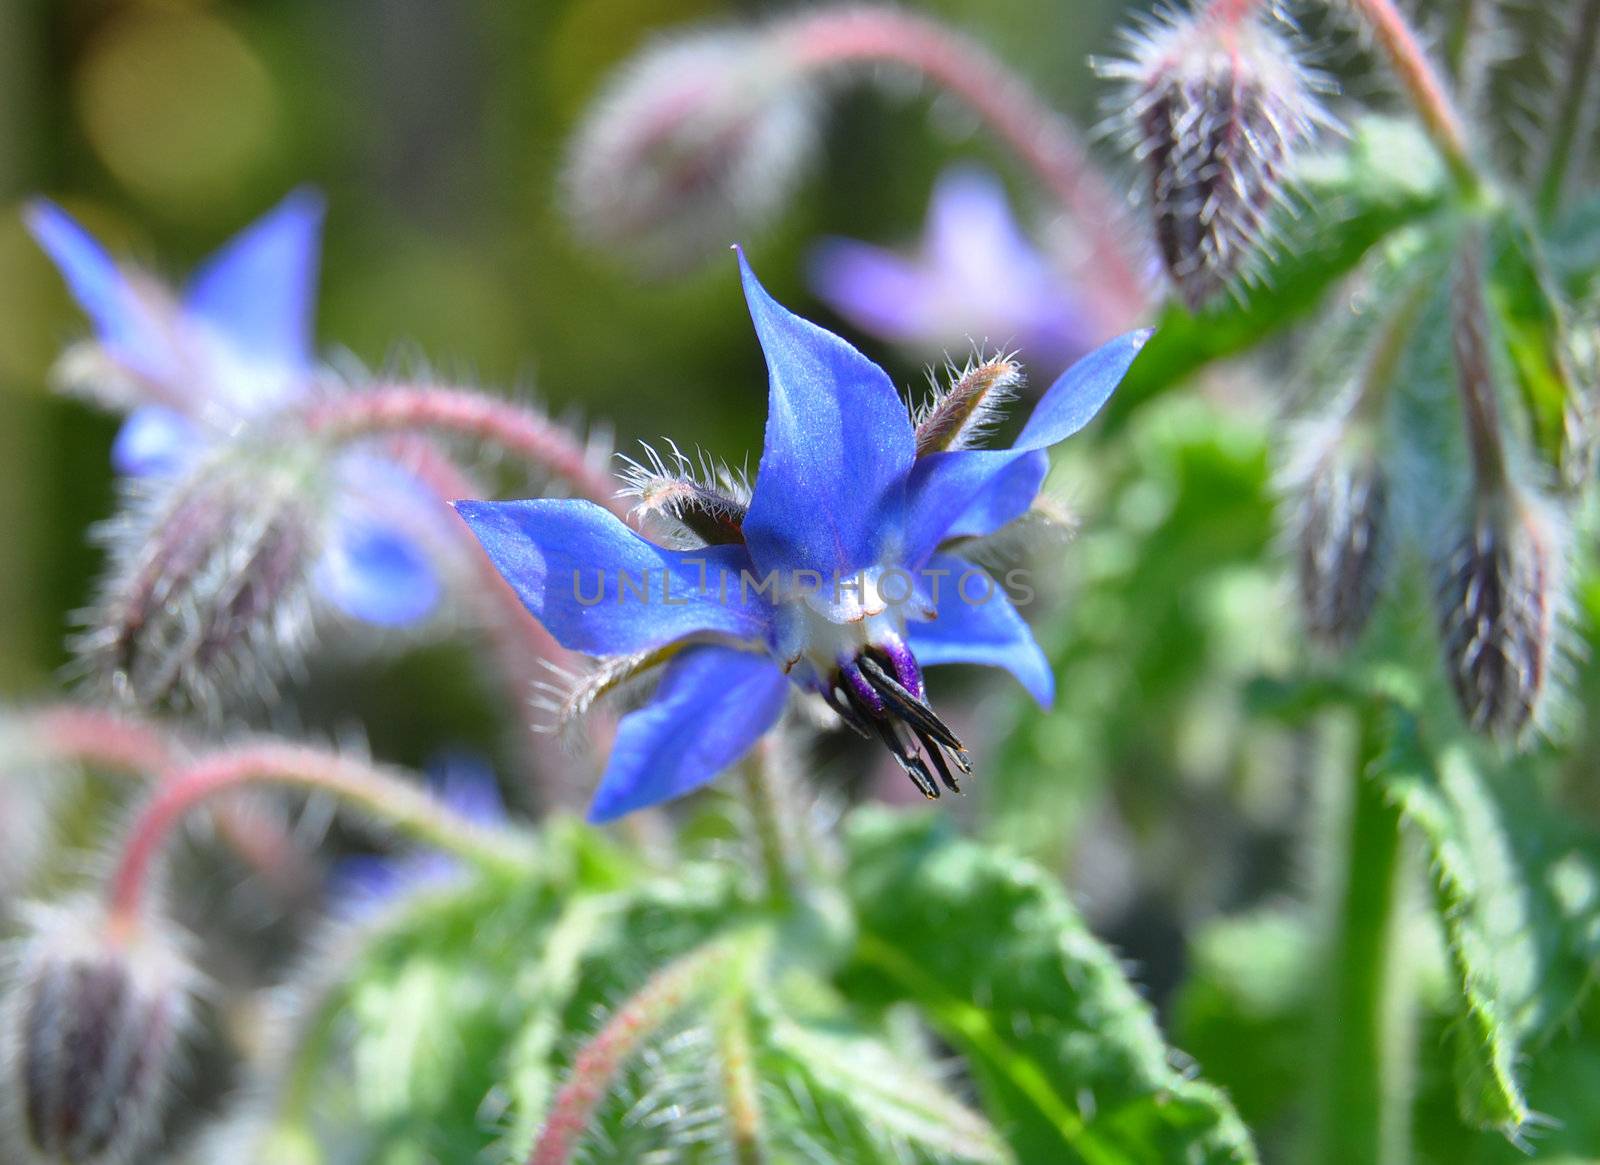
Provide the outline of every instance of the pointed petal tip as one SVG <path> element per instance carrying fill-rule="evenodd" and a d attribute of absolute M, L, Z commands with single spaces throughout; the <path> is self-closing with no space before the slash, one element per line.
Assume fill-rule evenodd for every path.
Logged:
<path fill-rule="evenodd" d="M 321 189 L 310 184 L 301 184 L 291 189 L 279 203 L 280 207 L 291 206 L 303 212 L 320 216 L 325 215 L 327 206 L 327 197 Z"/>
<path fill-rule="evenodd" d="M 36 242 L 60 264 L 69 261 L 71 253 L 77 251 L 91 251 L 102 257 L 108 265 L 112 261 L 101 245 L 83 225 L 58 203 L 44 196 L 35 196 L 24 203 L 20 216 L 25 227 Z"/>
<path fill-rule="evenodd" d="M 20 216 L 27 229 L 37 238 L 41 230 L 48 229 L 48 221 L 57 218 L 71 218 L 59 205 L 47 197 L 37 195 L 27 199 L 22 206 Z"/>

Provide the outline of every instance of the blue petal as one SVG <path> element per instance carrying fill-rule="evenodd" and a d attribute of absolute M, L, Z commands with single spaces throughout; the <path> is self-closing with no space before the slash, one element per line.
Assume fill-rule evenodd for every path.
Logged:
<path fill-rule="evenodd" d="M 716 646 L 696 646 L 688 648 L 668 665 L 656 695 L 648 705 L 621 718 L 608 764 L 588 813 L 590 822 L 602 823 L 685 794 L 705 784 L 744 755 L 780 717 L 789 683 L 769 657 Z"/>
<path fill-rule="evenodd" d="M 914 622 L 907 624 L 907 642 L 921 665 L 972 663 L 1003 668 L 1011 672 L 1042 707 L 1048 707 L 1054 699 L 1054 678 L 1049 662 L 1017 610 L 997 583 L 991 586 L 979 579 L 986 574 L 978 567 L 953 555 L 936 555 L 928 564 L 927 570 L 950 572 L 940 577 L 936 618 L 927 622 Z"/>
<path fill-rule="evenodd" d="M 442 587 L 437 571 L 414 537 L 401 527 L 375 518 L 351 515 L 337 523 L 332 541 L 316 567 L 314 581 L 320 593 L 346 615 L 378 626 L 399 627 L 413 624 L 431 613 L 439 601 Z"/>
<path fill-rule="evenodd" d="M 942 173 L 929 200 L 926 246 L 935 268 L 954 285 L 964 285 L 972 295 L 988 289 L 1004 296 L 1042 267 L 1040 257 L 1017 224 L 1005 187 L 993 174 L 977 168 L 957 166 Z"/>
<path fill-rule="evenodd" d="M 93 322 L 100 340 L 114 355 L 136 371 L 159 380 L 168 376 L 176 364 L 171 346 L 170 320 L 164 319 L 160 306 L 141 293 L 107 252 L 80 225 L 55 204 L 38 199 L 28 205 L 24 218 L 30 231 L 58 267 L 77 301 Z"/>
<path fill-rule="evenodd" d="M 913 468 L 907 490 L 909 502 L 905 517 L 903 558 L 909 569 L 916 569 L 945 542 L 960 537 L 984 537 L 1028 512 L 1049 470 L 1049 456 L 1042 450 L 960 450 L 930 454 L 919 459 Z"/>
<path fill-rule="evenodd" d="M 1141 329 L 1126 333 L 1107 342 L 1084 356 L 1064 372 L 1042 396 L 1014 445 L 1018 449 L 1044 449 L 1074 435 L 1094 418 L 1123 380 L 1131 365 L 1152 334 L 1152 329 Z"/>
<path fill-rule="evenodd" d="M 1026 512 L 1049 467 L 1045 449 L 1081 430 L 1107 402 L 1150 335 L 1148 329 L 1124 334 L 1089 353 L 1062 374 L 1041 399 L 1013 447 L 1006 450 L 960 450 L 933 454 L 918 460 L 908 485 L 902 551 L 907 562 L 914 566 L 926 560 L 941 543 L 956 536 L 983 536 Z"/>
<path fill-rule="evenodd" d="M 118 473 L 130 476 L 167 475 L 178 471 L 194 457 L 204 444 L 205 438 L 190 420 L 174 410 L 159 405 L 144 405 L 130 412 L 115 439 L 111 451 L 112 465 Z"/>
<path fill-rule="evenodd" d="M 885 339 L 912 343 L 929 340 L 938 326 L 931 279 L 920 267 L 891 251 L 876 246 L 842 238 L 828 238 L 819 243 L 813 250 L 808 263 L 809 280 L 817 296 L 858 328 Z"/>
<path fill-rule="evenodd" d="M 431 760 L 427 767 L 428 784 L 432 792 L 455 813 L 480 826 L 493 826 L 503 823 L 508 815 L 494 771 L 482 758 L 471 752 L 453 750 Z"/>
<path fill-rule="evenodd" d="M 337 915 L 347 918 L 369 917 L 377 913 L 378 908 L 393 901 L 401 894 L 414 886 L 414 855 L 392 856 L 362 854 L 345 857 L 337 861 L 330 872 L 327 892 Z"/>
<path fill-rule="evenodd" d="M 914 458 L 914 435 L 907 409 L 886 373 L 841 339 L 778 306 L 760 285 L 741 252 L 739 259 L 746 299 L 769 369 L 769 410 L 762 457 L 744 530 L 754 563 L 764 571 L 813 570 L 829 578 L 834 572 L 851 573 L 875 561 L 886 513 L 899 509 L 905 478 Z"/>
<path fill-rule="evenodd" d="M 493 565 L 516 591 L 526 607 L 565 648 L 592 654 L 618 654 L 652 649 L 694 634 L 717 634 L 765 644 L 770 634 L 771 610 L 764 598 L 742 583 L 753 571 L 744 547 L 733 545 L 679 552 L 661 548 L 640 537 L 602 507 L 587 501 L 538 499 L 506 502 L 462 501 L 455 507 L 477 537 Z"/>
<path fill-rule="evenodd" d="M 304 190 L 294 192 L 269 213 L 235 237 L 195 274 L 185 295 L 185 306 L 194 316 L 210 324 L 243 359 L 296 370 L 309 364 L 312 353 L 312 321 L 324 204 L 320 195 Z"/>
<path fill-rule="evenodd" d="M 434 851 L 409 850 L 387 855 L 360 855 L 343 858 L 333 867 L 328 890 L 335 914 L 351 921 L 370 919 L 404 895 L 438 886 L 461 873 L 461 863 L 454 856 Z M 493 770 L 477 755 L 464 751 L 451 751 L 429 762 L 427 769 L 428 789 L 452 811 L 479 826 L 494 827 L 504 823 L 508 814 Z"/>

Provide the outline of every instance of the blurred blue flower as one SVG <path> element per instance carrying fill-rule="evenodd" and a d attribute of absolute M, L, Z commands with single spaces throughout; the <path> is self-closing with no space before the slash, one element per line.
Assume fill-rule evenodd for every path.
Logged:
<path fill-rule="evenodd" d="M 987 575 L 952 551 L 951 543 L 992 533 L 1029 510 L 1048 470 L 1047 448 L 1083 427 L 1110 396 L 1147 336 L 1132 332 L 1093 352 L 1064 374 L 1044 396 L 1011 449 L 961 448 L 982 409 L 981 394 L 940 401 L 915 424 L 889 376 L 843 340 L 785 310 L 768 295 L 740 255 L 745 295 L 770 373 L 768 423 L 757 478 L 748 500 L 704 482 L 680 481 L 671 493 L 687 528 L 706 515 L 704 548 L 672 550 L 646 540 L 598 505 L 573 499 L 457 503 L 496 568 L 563 647 L 597 656 L 670 656 L 653 700 L 621 719 L 609 762 L 589 814 L 603 822 L 696 789 L 743 756 L 778 719 L 790 684 L 822 697 L 847 724 L 882 740 L 927 797 L 957 785 L 950 767 L 968 771 L 962 744 L 926 702 L 919 664 L 970 662 L 1007 668 L 1042 705 L 1054 695 L 1052 670 L 1016 608 Z"/>
<path fill-rule="evenodd" d="M 341 859 L 333 869 L 328 897 L 335 915 L 354 921 L 371 918 L 407 895 L 436 888 L 457 876 L 462 868 L 459 859 L 435 850 L 418 850 L 389 855 L 358 855 Z M 475 755 L 451 752 L 427 767 L 428 789 L 450 810 L 463 819 L 485 828 L 504 824 L 507 814 L 493 770 Z"/>
<path fill-rule="evenodd" d="M 1059 368 L 1085 353 L 1102 333 L 1094 312 L 1086 307 L 1079 289 L 1034 247 L 1014 219 L 1004 186 L 991 173 L 959 166 L 946 171 L 935 185 L 921 242 L 915 254 L 905 254 L 863 242 L 839 238 L 825 239 L 813 249 L 809 262 L 810 282 L 816 294 L 839 314 L 866 333 L 931 355 L 970 343 L 1014 345 L 1038 367 Z"/>
<path fill-rule="evenodd" d="M 72 218 L 50 201 L 36 200 L 25 213 L 29 230 L 58 266 L 74 295 L 95 326 L 97 341 L 76 386 L 128 412 L 111 452 L 115 469 L 133 478 L 173 477 L 254 421 L 306 403 L 322 390 L 313 351 L 313 311 L 324 201 L 304 189 L 294 193 L 205 262 L 177 298 L 156 279 L 119 264 Z M 426 512 L 432 496 L 392 459 L 366 450 L 350 450 L 341 456 L 331 535 L 316 576 L 319 592 L 334 606 L 359 620 L 386 626 L 407 625 L 431 613 L 441 593 L 438 575 L 415 537 L 417 514 Z"/>

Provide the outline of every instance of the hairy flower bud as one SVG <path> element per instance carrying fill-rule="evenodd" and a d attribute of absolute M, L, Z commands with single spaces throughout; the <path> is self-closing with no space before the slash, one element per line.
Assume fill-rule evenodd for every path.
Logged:
<path fill-rule="evenodd" d="M 1389 566 L 1389 481 L 1375 449 L 1360 427 L 1327 426 L 1307 443 L 1300 465 L 1293 470 L 1289 484 L 1290 532 L 1297 573 L 1298 592 L 1307 631 L 1321 644 L 1335 650 L 1345 649 L 1361 635 L 1371 618 Z"/>
<path fill-rule="evenodd" d="M 649 444 L 643 444 L 643 460 L 625 457 L 621 496 L 637 498 L 633 513 L 662 537 L 684 548 L 744 542 L 743 526 L 751 491 L 745 476 L 702 455 L 697 464 L 669 441 L 666 456 Z"/>
<path fill-rule="evenodd" d="M 1469 526 L 1437 564 L 1435 595 L 1446 669 L 1464 715 L 1473 729 L 1504 738 L 1514 738 L 1535 722 L 1548 691 L 1563 598 L 1565 566 L 1560 519 L 1539 500 L 1513 489 L 1481 493 L 1475 500 Z"/>
<path fill-rule="evenodd" d="M 714 32 L 647 47 L 609 84 L 572 140 L 567 171 L 567 206 L 581 234 L 594 244 L 617 252 L 659 273 L 670 273 L 702 262 L 761 225 L 782 207 L 805 163 L 814 135 L 810 94 L 782 46 L 755 32 Z"/>
<path fill-rule="evenodd" d="M 1313 93 L 1312 82 L 1289 41 L 1251 6 L 1215 4 L 1200 15 L 1174 13 L 1130 35 L 1131 59 L 1114 63 L 1105 71 L 1125 84 L 1117 106 L 1129 141 L 1147 173 L 1147 194 L 1155 238 L 1170 278 L 1190 310 L 1197 310 L 1226 286 L 1265 242 L 1268 213 L 1281 194 L 1283 178 L 1294 151 L 1326 118 Z"/>
<path fill-rule="evenodd" d="M 947 384 L 941 387 L 936 380 L 934 395 L 915 414 L 916 455 L 920 457 L 935 452 L 968 448 L 976 444 L 986 433 L 1005 405 L 1013 399 L 1023 379 L 1022 368 L 1014 357 L 1000 355 L 986 359 L 972 358 L 961 370 L 952 365 L 946 368 Z"/>
<path fill-rule="evenodd" d="M 190 1011 L 190 993 L 196 979 L 190 965 L 164 933 L 143 927 L 115 934 L 103 911 L 84 901 L 69 906 L 34 908 L 31 935 L 18 945 L 0 1015 L 0 1069 L 5 1075 L 0 1145 L 7 1165 L 115 1165 L 135 1159 L 159 1124 L 173 1064 Z"/>
<path fill-rule="evenodd" d="M 263 694 L 303 647 L 310 628 L 309 576 L 325 540 L 330 511 L 324 454 L 317 446 L 274 442 L 247 448 L 223 446 L 178 477 L 141 484 L 154 493 L 133 499 L 125 514 L 107 527 L 113 565 L 77 647 L 83 669 L 108 683 L 114 697 L 142 708 L 168 704 L 212 709 L 223 694 L 247 689 Z"/>

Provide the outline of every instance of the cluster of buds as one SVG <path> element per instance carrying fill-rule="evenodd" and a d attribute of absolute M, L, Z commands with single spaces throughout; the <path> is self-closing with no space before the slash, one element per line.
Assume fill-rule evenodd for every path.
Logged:
<path fill-rule="evenodd" d="M 1314 82 L 1287 36 L 1274 25 L 1269 6 L 1242 0 L 1215 0 L 1200 12 L 1172 12 L 1130 34 L 1129 58 L 1109 63 L 1104 72 L 1124 84 L 1116 109 L 1129 144 L 1145 169 L 1148 209 L 1164 268 L 1189 309 L 1198 310 L 1232 282 L 1267 244 L 1270 212 L 1282 196 L 1284 178 L 1295 152 L 1327 118 L 1316 96 Z"/>
<path fill-rule="evenodd" d="M 669 273 L 697 264 L 753 230 L 784 205 L 806 161 L 814 135 L 812 98 L 802 73 L 783 42 L 755 30 L 708 32 L 655 45 L 635 59 L 599 98 L 572 140 L 566 178 L 568 209 L 580 233 L 593 244 L 625 254 L 657 272 Z"/>
<path fill-rule="evenodd" d="M 29 936 L 19 942 L 9 972 L 0 1020 L 0 1070 L 5 1076 L 1 1105 L 0 1142 L 5 1160 L 20 1165 L 117 1165 L 137 1159 L 159 1129 L 173 1068 L 189 1019 L 196 974 L 177 943 L 157 922 L 121 926 L 88 901 L 32 910 Z"/>
<path fill-rule="evenodd" d="M 223 446 L 176 477 L 141 483 L 123 514 L 105 527 L 112 566 L 77 645 L 81 665 L 90 676 L 107 681 L 115 699 L 144 708 L 170 703 L 203 710 L 215 708 L 222 692 L 266 692 L 304 645 L 311 628 L 310 573 L 323 547 L 329 513 L 325 457 L 319 446 L 285 441 L 241 448 Z"/>
<path fill-rule="evenodd" d="M 1358 365 L 1352 403 L 1302 429 L 1299 453 L 1286 482 L 1303 614 L 1308 631 L 1327 647 L 1349 648 L 1370 620 L 1398 538 L 1390 528 L 1400 509 L 1410 513 L 1422 545 L 1429 548 L 1433 598 L 1445 672 L 1468 727 L 1491 736 L 1515 741 L 1544 719 L 1563 622 L 1569 523 L 1558 504 L 1530 486 L 1502 419 L 1498 348 L 1485 297 L 1481 236 L 1469 231 L 1458 253 L 1455 275 L 1443 292 L 1426 279 L 1404 295 L 1378 298 L 1376 339 Z M 1384 462 L 1383 408 L 1425 303 L 1443 304 L 1442 294 L 1448 294 L 1450 355 L 1466 447 L 1460 461 L 1445 456 L 1429 432 L 1427 490 L 1452 489 L 1437 471 L 1443 465 L 1466 482 L 1460 493 L 1402 505 L 1396 490 L 1415 475 L 1391 475 Z M 1429 408 L 1430 422 L 1445 415 Z"/>
<path fill-rule="evenodd" d="M 1403 295 L 1377 297 L 1375 340 L 1356 366 L 1358 381 L 1348 404 L 1302 427 L 1286 484 L 1303 617 L 1309 634 L 1329 648 L 1348 649 L 1370 621 L 1399 539 L 1392 527 L 1400 510 L 1410 514 L 1421 545 L 1427 547 L 1444 670 L 1467 726 L 1486 735 L 1514 741 L 1545 720 L 1563 626 L 1569 522 L 1559 503 L 1533 488 L 1502 419 L 1498 345 L 1486 303 L 1481 236 L 1469 231 L 1459 249 L 1454 277 L 1444 289 L 1425 279 Z M 1392 474 L 1385 464 L 1384 399 L 1390 394 L 1425 303 L 1449 304 L 1449 348 L 1466 449 L 1460 461 L 1447 456 L 1429 432 L 1425 475 Z M 1466 488 L 1426 500 L 1397 496 L 1402 485 L 1434 491 L 1455 489 L 1439 473 L 1442 466 Z M 1445 416 L 1429 406 L 1430 424 Z"/>

